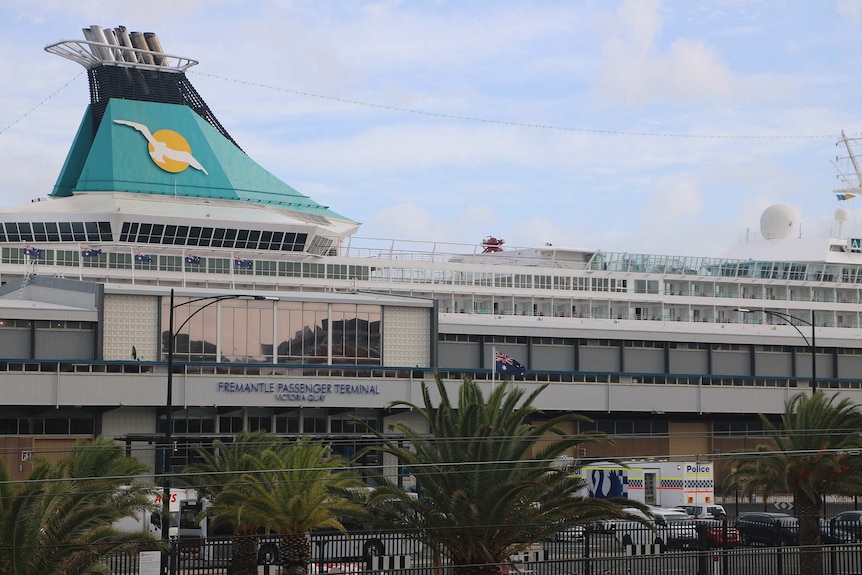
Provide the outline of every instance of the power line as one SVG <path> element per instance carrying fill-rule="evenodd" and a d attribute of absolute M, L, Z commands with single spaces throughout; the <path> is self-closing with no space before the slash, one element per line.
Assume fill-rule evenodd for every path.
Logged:
<path fill-rule="evenodd" d="M 302 96 L 363 107 L 451 120 L 498 125 L 513 127 L 612 136 L 694 139 L 750 140 L 826 139 L 836 139 L 838 134 L 784 135 L 747 135 L 691 134 L 633 131 L 572 127 L 511 121 L 464 115 L 452 114 L 366 102 L 345 98 L 277 87 L 261 83 L 224 77 L 219 75 L 196 71 L 192 73 L 236 84 Z"/>
<path fill-rule="evenodd" d="M 85 72 L 80 72 L 69 80 L 59 88 L 54 91 L 29 110 L 14 120 L 9 124 L 0 130 L 0 135 L 1 135 L 13 126 L 18 123 L 52 99 L 61 92 Z"/>

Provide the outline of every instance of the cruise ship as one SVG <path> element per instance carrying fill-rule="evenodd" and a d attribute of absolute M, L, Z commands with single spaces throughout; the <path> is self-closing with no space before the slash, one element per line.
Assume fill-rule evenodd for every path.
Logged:
<path fill-rule="evenodd" d="M 165 52 L 156 34 L 89 25 L 81 38 L 47 45 L 46 51 L 85 66 L 91 98 L 53 189 L 23 205 L 0 209 L 0 446 L 16 478 L 25 477 L 34 458 L 55 457 L 77 438 L 104 435 L 116 438 L 157 473 L 180 469 L 188 460 L 190 446 L 248 429 L 325 437 L 348 458 L 369 439 L 357 420 L 383 432 L 396 420 L 420 424 L 409 410 L 389 410 L 392 401 L 421 402 L 421 386 L 439 375 L 453 392 L 466 375 L 492 386 L 547 387 L 535 404 L 547 415 L 575 411 L 591 418 L 568 431 L 603 430 L 615 441 L 571 454 L 578 459 L 609 457 L 720 460 L 723 453 L 756 445 L 763 438 L 759 413 L 777 418 L 792 395 L 820 388 L 862 403 L 862 238 L 802 236 L 797 216 L 785 205 L 770 206 L 761 216 L 761 230 L 720 257 L 681 257 L 546 246 L 510 247 L 499 237 L 478 238 L 475 245 L 362 238 L 359 223 L 282 182 L 245 153 L 185 75 L 197 61 Z M 519 361 L 527 371 L 515 381 L 495 369 L 495 353 Z M 158 448 L 167 436 L 174 443 L 168 464 Z M 848 214 L 835 212 L 839 231 Z"/>

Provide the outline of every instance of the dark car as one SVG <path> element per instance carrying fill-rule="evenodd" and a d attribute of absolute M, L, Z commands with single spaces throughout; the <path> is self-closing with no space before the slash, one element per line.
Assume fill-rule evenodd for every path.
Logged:
<path fill-rule="evenodd" d="M 859 521 L 851 521 L 848 516 L 842 512 L 843 520 L 839 520 L 837 516 L 831 519 L 821 519 L 820 524 L 821 542 L 824 544 L 838 544 L 857 543 L 862 539 Z M 859 512 L 846 512 L 849 513 L 859 514 Z"/>
<path fill-rule="evenodd" d="M 862 540 L 862 511 L 845 511 L 826 521 L 833 527 L 853 534 L 858 540 Z"/>
<path fill-rule="evenodd" d="M 738 515 L 735 525 L 743 545 L 748 545 L 759 543 L 769 546 L 787 546 L 798 545 L 798 519 L 785 513 L 757 512 L 746 512 Z"/>

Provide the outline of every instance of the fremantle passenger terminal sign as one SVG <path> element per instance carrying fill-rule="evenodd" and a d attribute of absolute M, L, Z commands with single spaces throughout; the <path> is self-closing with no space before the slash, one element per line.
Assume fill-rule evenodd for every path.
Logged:
<path fill-rule="evenodd" d="M 346 396 L 367 395 L 379 395 L 379 384 L 365 383 L 316 383 L 282 382 L 252 382 L 218 381 L 217 390 L 220 394 L 257 395 L 267 395 L 276 401 L 287 402 L 322 402 L 332 395 Z"/>

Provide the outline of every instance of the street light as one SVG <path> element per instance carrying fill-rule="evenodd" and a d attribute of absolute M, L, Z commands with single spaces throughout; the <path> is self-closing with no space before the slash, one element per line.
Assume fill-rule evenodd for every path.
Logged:
<path fill-rule="evenodd" d="M 780 318 L 788 322 L 802 337 L 811 352 L 811 381 L 810 385 L 812 392 L 816 392 L 818 384 L 816 373 L 816 350 L 815 327 L 815 310 L 811 309 L 811 320 L 809 321 L 786 313 L 763 309 L 757 310 L 753 310 L 745 308 L 736 308 L 736 311 L 746 313 L 761 312 L 767 315 L 772 315 Z M 800 323 L 811 327 L 811 336 L 810 341 L 799 327 Z"/>
<path fill-rule="evenodd" d="M 172 456 L 172 418 L 173 404 L 172 395 L 173 371 L 175 340 L 176 336 L 195 315 L 210 306 L 222 301 L 234 299 L 261 300 L 276 301 L 280 298 L 269 296 L 238 294 L 229 294 L 194 298 L 178 304 L 174 300 L 174 288 L 170 290 L 167 353 L 167 389 L 165 406 L 166 410 L 166 427 L 164 437 L 163 462 L 163 485 L 161 527 L 162 531 L 162 538 L 165 548 L 162 564 L 162 572 L 167 575 L 169 571 L 169 555 L 170 499 Z M 193 311 L 178 328 L 174 329 L 174 310 L 179 307 L 194 304 L 200 302 L 207 302 Z"/>

